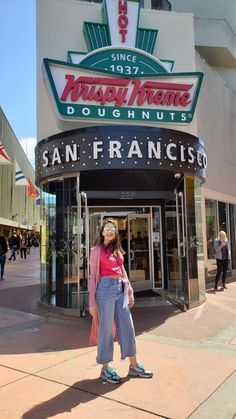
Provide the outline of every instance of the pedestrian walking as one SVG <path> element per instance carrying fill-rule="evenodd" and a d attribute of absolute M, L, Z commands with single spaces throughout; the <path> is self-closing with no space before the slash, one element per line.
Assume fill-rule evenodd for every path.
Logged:
<path fill-rule="evenodd" d="M 102 365 L 100 377 L 102 380 L 114 384 L 120 384 L 121 378 L 116 372 L 112 365 L 114 349 L 114 335 L 116 334 L 119 342 L 122 360 L 129 356 L 130 364 L 128 374 L 131 377 L 151 378 L 154 374 L 145 368 L 137 359 L 135 333 L 130 309 L 134 304 L 133 290 L 127 276 L 124 266 L 124 252 L 120 243 L 118 230 L 113 220 L 108 220 L 104 222 L 100 231 L 100 237 L 98 245 L 92 248 L 90 256 L 90 294 L 89 309 L 90 313 L 93 317 L 90 339 L 90 344 L 97 344 L 97 363 Z"/>
<path fill-rule="evenodd" d="M 6 259 L 6 254 L 8 250 L 8 248 L 6 240 L 4 236 L 0 236 L 0 260 L 1 276 L 1 280 L 4 280 L 4 271 Z"/>
<path fill-rule="evenodd" d="M 24 234 L 20 240 L 20 250 L 21 260 L 26 260 L 27 246 L 28 242 L 27 241 L 27 236 L 25 235 Z"/>
<path fill-rule="evenodd" d="M 27 255 L 30 255 L 31 241 L 31 239 L 29 235 L 27 237 Z"/>
<path fill-rule="evenodd" d="M 228 240 L 225 232 L 224 231 L 220 231 L 218 236 L 219 237 L 214 240 L 214 248 L 216 253 L 217 273 L 215 279 L 215 283 L 214 290 L 217 291 L 218 289 L 218 283 L 221 278 L 222 282 L 222 286 L 223 290 L 227 289 L 226 282 L 226 277 L 230 255 L 230 249 Z"/>
<path fill-rule="evenodd" d="M 18 233 L 18 235 L 16 235 L 16 244 L 17 242 L 16 247 L 16 251 L 18 255 L 20 252 L 20 245 L 21 237 Z"/>
<path fill-rule="evenodd" d="M 17 239 L 16 234 L 14 234 L 10 237 L 9 241 L 9 245 L 11 252 L 11 254 L 9 258 L 8 259 L 10 262 L 13 258 L 13 260 L 16 260 L 16 255 L 17 243 Z"/>

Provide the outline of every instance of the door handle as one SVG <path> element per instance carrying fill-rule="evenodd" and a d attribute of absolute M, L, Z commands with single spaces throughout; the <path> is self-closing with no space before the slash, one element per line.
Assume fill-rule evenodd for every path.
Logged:
<path fill-rule="evenodd" d="M 184 216 L 184 197 L 182 192 L 180 192 L 176 194 L 176 210 L 177 230 L 177 247 L 178 257 L 185 257 L 186 253 L 185 244 L 185 235 Z M 182 212 L 179 212 L 179 199 L 180 198 L 181 209 L 180 211 Z M 180 216 L 181 214 L 181 218 L 182 226 L 180 226 Z M 180 236 L 182 233 L 182 241 L 180 237 Z"/>
<path fill-rule="evenodd" d="M 186 255 L 185 242 L 185 225 L 184 221 L 185 223 L 184 212 L 184 197 L 182 192 L 180 192 L 181 204 L 182 221 L 182 240 L 183 240 L 181 244 L 183 248 L 183 257 L 187 256 Z"/>
<path fill-rule="evenodd" d="M 180 233 L 179 216 L 179 212 L 178 203 L 179 205 L 178 198 L 178 193 L 176 193 L 176 214 L 177 230 L 177 256 L 180 257 L 181 255 L 181 250 L 180 237 Z"/>

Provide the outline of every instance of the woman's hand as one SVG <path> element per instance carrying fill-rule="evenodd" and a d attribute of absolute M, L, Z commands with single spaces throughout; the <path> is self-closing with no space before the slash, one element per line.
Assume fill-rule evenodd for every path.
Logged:
<path fill-rule="evenodd" d="M 91 307 L 93 308 L 89 308 L 89 312 L 92 317 L 93 317 L 97 315 L 97 308 L 95 307 Z"/>
<path fill-rule="evenodd" d="M 128 305 L 130 309 L 132 308 L 135 303 L 134 298 L 130 297 L 129 300 L 129 304 Z"/>

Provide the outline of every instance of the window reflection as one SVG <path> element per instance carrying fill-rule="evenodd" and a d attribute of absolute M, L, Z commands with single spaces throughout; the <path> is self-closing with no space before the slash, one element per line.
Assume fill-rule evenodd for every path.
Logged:
<path fill-rule="evenodd" d="M 206 228 L 207 250 L 207 261 L 208 277 L 215 276 L 217 271 L 216 266 L 215 254 L 214 245 L 214 241 L 218 234 L 221 230 L 225 231 L 230 242 L 232 252 L 232 246 L 231 237 L 233 228 L 230 231 L 230 223 L 232 224 L 233 214 L 229 215 L 229 223 L 228 220 L 228 210 L 229 204 L 223 202 L 219 202 L 211 199 L 205 199 L 206 219 Z"/>
<path fill-rule="evenodd" d="M 235 269 L 236 267 L 236 233 L 235 229 L 236 221 L 236 206 L 231 204 L 229 206 L 229 211 L 230 229 L 230 235 L 231 253 L 231 259 L 232 269 Z"/>
<path fill-rule="evenodd" d="M 215 258 L 214 241 L 217 235 L 217 231 L 216 214 L 217 210 L 216 205 L 216 200 L 206 199 L 205 201 L 206 223 L 206 228 L 207 250 L 207 262 L 208 276 L 211 276 L 216 274 L 216 263 Z"/>
<path fill-rule="evenodd" d="M 228 237 L 227 219 L 227 208 L 226 206 L 227 204 L 223 202 L 218 202 L 218 208 L 219 226 L 219 231 L 225 231 Z"/>
<path fill-rule="evenodd" d="M 154 287 L 157 288 L 161 288 L 162 286 L 162 256 L 161 235 L 161 218 L 160 207 L 154 207 L 153 206 L 152 211 L 153 237 L 153 247 L 154 269 Z"/>
<path fill-rule="evenodd" d="M 205 282 L 204 269 L 203 246 L 203 238 L 201 214 L 202 214 L 201 207 L 201 184 L 199 180 L 195 180 L 191 178 L 186 178 L 186 192 L 187 214 L 187 245 L 189 264 L 189 299 L 191 303 L 196 302 L 205 298 Z"/>
<path fill-rule="evenodd" d="M 47 183 L 43 186 L 42 199 L 42 221 L 41 234 L 42 238 L 41 261 L 41 300 L 48 304 L 69 308 L 77 308 L 77 304 L 78 298 L 77 294 L 78 270 L 77 210 L 76 193 L 76 179 L 72 178 Z"/>
<path fill-rule="evenodd" d="M 160 10 L 164 10 L 171 11 L 171 5 L 169 1 L 167 0 L 152 0 L 151 3 L 151 8 L 153 9 Z"/>

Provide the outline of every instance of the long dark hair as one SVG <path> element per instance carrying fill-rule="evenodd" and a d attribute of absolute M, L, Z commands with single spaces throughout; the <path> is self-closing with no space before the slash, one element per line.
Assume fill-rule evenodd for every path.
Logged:
<path fill-rule="evenodd" d="M 109 220 L 105 220 L 102 225 L 99 236 L 99 245 L 103 245 L 104 246 L 104 237 L 102 233 L 103 233 L 105 225 L 109 223 L 111 223 L 116 229 L 116 234 L 114 239 L 109 243 L 108 247 L 104 247 L 112 251 L 110 252 L 114 254 L 117 256 L 120 251 L 123 255 L 125 253 L 124 250 L 123 250 L 120 242 L 118 229 L 114 221 L 110 219 Z"/>

